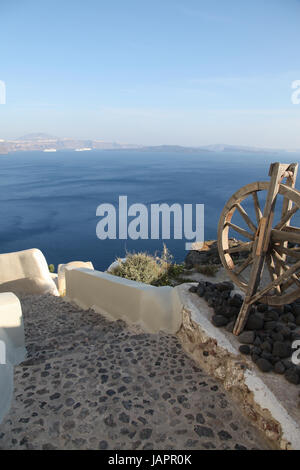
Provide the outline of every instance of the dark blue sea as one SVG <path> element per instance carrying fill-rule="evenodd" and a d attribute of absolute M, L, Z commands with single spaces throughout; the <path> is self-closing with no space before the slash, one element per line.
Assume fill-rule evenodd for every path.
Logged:
<path fill-rule="evenodd" d="M 53 153 L 33 152 L 22 152 L 0 156 L 0 253 L 22 250 L 35 247 L 41 249 L 49 264 L 65 263 L 74 260 L 91 260 L 97 269 L 103 270 L 117 257 L 123 257 L 127 251 L 146 251 L 152 253 L 162 251 L 163 240 L 99 240 L 96 235 L 96 226 L 99 219 L 96 215 L 96 207 L 102 203 L 110 203 L 118 206 L 118 195 L 128 195 L 128 205 L 135 203 L 142 203 L 148 206 L 153 203 L 205 204 L 205 239 L 216 239 L 218 219 L 226 200 L 238 189 L 245 184 L 258 180 L 267 181 L 269 166 L 272 161 L 292 162 L 299 160 L 299 155 L 293 154 L 274 155 L 264 154 L 260 155 L 245 153 L 164 153 L 129 151 L 98 151 L 82 152 L 66 151 Z M 184 240 L 166 240 L 167 246 L 177 262 L 182 261 L 186 254 Z"/>

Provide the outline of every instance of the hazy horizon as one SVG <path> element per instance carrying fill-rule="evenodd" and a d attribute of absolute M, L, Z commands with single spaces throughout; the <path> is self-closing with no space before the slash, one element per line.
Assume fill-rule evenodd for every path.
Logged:
<path fill-rule="evenodd" d="M 54 135 L 49 134 L 46 132 L 30 132 L 30 133 L 6 139 L 7 141 L 20 140 L 23 138 L 29 138 L 32 134 L 33 141 L 37 136 L 42 135 L 41 139 L 45 138 L 61 140 L 65 139 L 69 140 L 90 141 L 101 141 L 109 143 L 113 142 L 117 144 L 131 145 L 139 147 L 155 147 L 164 146 L 188 148 L 199 148 L 220 147 L 225 146 L 223 147 L 243 148 L 247 149 L 247 148 L 267 150 L 281 151 L 293 151 L 300 152 L 300 147 L 291 149 L 274 147 L 245 145 L 238 145 L 233 143 L 215 142 L 211 142 L 205 145 L 200 144 L 198 145 L 182 145 L 175 143 L 162 142 L 158 144 L 138 144 L 135 142 L 124 142 L 116 140 L 117 141 L 107 141 L 103 139 L 98 138 L 92 139 L 80 139 L 77 137 L 72 136 Z M 2 138 L 0 134 L 0 142 Z"/>
<path fill-rule="evenodd" d="M 22 2 L 2 0 L 0 7 L 1 20 L 0 43 L 1 58 L 0 79 L 6 85 L 6 104 L 0 104 L 0 138 L 9 139 L 39 131 L 55 135 L 77 139 L 96 139 L 140 145 L 161 145 L 202 146 L 219 144 L 267 148 L 300 149 L 300 105 L 292 104 L 292 83 L 300 79 L 299 49 L 300 35 L 299 24 L 300 4 L 298 0 L 263 2 L 259 0 L 249 2 L 210 0 L 169 0 L 146 3 L 135 0 L 103 2 L 92 0 L 81 1 L 33 0 Z"/>

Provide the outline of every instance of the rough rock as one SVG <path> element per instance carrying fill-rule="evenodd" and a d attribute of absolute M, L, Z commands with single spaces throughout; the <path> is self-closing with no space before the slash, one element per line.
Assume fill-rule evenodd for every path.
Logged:
<path fill-rule="evenodd" d="M 255 339 L 255 332 L 253 331 L 244 331 L 238 336 L 238 340 L 240 343 L 247 344 L 253 344 Z"/>
<path fill-rule="evenodd" d="M 273 345 L 273 355 L 282 358 L 287 358 L 291 356 L 291 348 L 287 343 L 283 342 L 276 341 Z"/>
<path fill-rule="evenodd" d="M 284 373 L 286 369 L 283 363 L 284 362 L 279 361 L 275 363 L 274 368 L 274 372 L 278 374 L 282 374 Z"/>
<path fill-rule="evenodd" d="M 215 326 L 220 327 L 228 325 L 229 319 L 222 315 L 215 315 L 212 317 L 212 321 Z"/>
<path fill-rule="evenodd" d="M 267 360 L 263 358 L 259 358 L 256 362 L 257 365 L 262 372 L 268 372 L 272 370 L 272 364 Z"/>
<path fill-rule="evenodd" d="M 285 378 L 291 383 L 295 384 L 296 385 L 300 383 L 300 379 L 299 372 L 295 366 L 292 366 L 287 370 L 285 374 Z"/>
<path fill-rule="evenodd" d="M 250 315 L 247 321 L 245 328 L 249 330 L 259 330 L 263 328 L 264 324 L 264 320 L 262 315 L 257 313 L 254 313 Z"/>
<path fill-rule="evenodd" d="M 248 355 L 250 354 L 251 350 L 249 346 L 249 345 L 244 344 L 239 347 L 239 351 L 243 354 Z"/>
<path fill-rule="evenodd" d="M 203 247 L 199 250 L 193 250 L 189 251 L 185 259 L 185 264 L 187 269 L 191 269 L 202 265 L 215 264 L 222 264 L 220 259 L 216 240 L 212 240 L 204 242 Z M 236 239 L 229 239 L 229 246 L 232 247 L 237 246 L 238 242 Z M 235 256 L 242 259 L 246 257 L 247 253 L 241 253 Z"/>

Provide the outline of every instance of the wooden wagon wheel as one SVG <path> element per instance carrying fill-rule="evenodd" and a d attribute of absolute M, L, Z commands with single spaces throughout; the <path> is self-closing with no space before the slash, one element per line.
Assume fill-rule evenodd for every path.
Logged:
<path fill-rule="evenodd" d="M 260 302 L 275 306 L 279 306 L 291 302 L 300 297 L 300 242 L 300 228 L 290 225 L 292 218 L 300 208 L 300 192 L 294 188 L 298 165 L 294 164 L 289 165 L 276 163 L 271 165 L 269 174 L 271 178 L 270 182 L 257 182 L 246 185 L 235 193 L 227 202 L 220 217 L 218 231 L 218 246 L 220 257 L 224 267 L 235 284 L 245 292 L 245 299 L 234 328 L 234 333 L 239 334 L 245 325 L 249 311 L 253 303 Z M 278 222 L 274 223 L 274 217 L 276 205 L 279 201 L 279 195 L 282 196 L 282 206 L 281 215 Z M 229 232 L 233 232 L 235 236 L 240 236 L 245 240 L 239 240 L 233 247 L 229 242 Z M 234 214 L 238 214 L 239 218 L 243 221 L 246 228 L 234 223 Z M 265 194 L 265 203 L 263 212 L 259 200 L 259 194 Z M 252 204 L 253 214 L 249 214 L 245 208 Z M 269 277 L 268 281 L 261 275 L 267 271 Z M 236 260 L 236 256 L 243 254 L 243 259 Z M 281 183 L 286 177 L 286 184 Z"/>

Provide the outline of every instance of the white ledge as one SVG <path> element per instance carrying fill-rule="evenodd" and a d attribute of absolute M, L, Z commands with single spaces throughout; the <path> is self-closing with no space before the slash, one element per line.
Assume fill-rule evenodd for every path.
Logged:
<path fill-rule="evenodd" d="M 98 271 L 93 271 L 84 268 L 68 270 L 67 267 L 65 271 L 66 283 L 66 300 L 75 303 L 83 309 L 87 309 L 91 308 L 97 312 L 102 314 L 111 320 L 116 320 L 121 319 L 128 323 L 137 324 L 142 327 L 145 331 L 154 333 L 160 330 L 169 333 L 175 333 L 180 329 L 182 322 L 182 305 L 176 288 L 166 287 L 157 287 L 129 280 Z"/>

